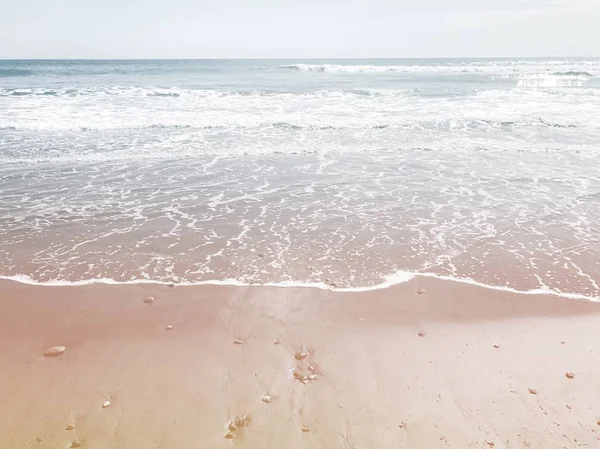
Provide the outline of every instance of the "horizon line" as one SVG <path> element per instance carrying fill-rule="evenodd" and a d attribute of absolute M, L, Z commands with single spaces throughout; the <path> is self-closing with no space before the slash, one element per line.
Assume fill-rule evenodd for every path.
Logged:
<path fill-rule="evenodd" d="M 391 57 L 292 57 L 215 57 L 204 58 L 200 57 L 110 57 L 105 58 L 89 57 L 73 57 L 69 58 L 57 57 L 46 57 L 42 58 L 38 57 L 0 57 L 0 61 L 241 61 L 264 60 L 368 60 L 415 60 L 438 59 L 458 60 L 475 59 L 537 59 L 560 58 L 589 59 L 600 58 L 600 56 L 578 56 L 556 55 L 546 55 L 542 56 L 436 56 L 416 57 L 417 56 L 406 57 L 399 56 Z"/>

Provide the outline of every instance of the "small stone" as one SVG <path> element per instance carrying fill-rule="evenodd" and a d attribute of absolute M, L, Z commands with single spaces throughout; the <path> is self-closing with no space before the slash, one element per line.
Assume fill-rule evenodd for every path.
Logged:
<path fill-rule="evenodd" d="M 537 394 L 537 390 L 530 388 L 528 390 L 530 394 L 535 395 Z"/>
<path fill-rule="evenodd" d="M 66 348 L 65 346 L 56 346 L 50 348 L 45 351 L 44 350 L 43 356 L 50 357 L 57 356 L 65 352 Z"/>
<path fill-rule="evenodd" d="M 236 418 L 235 422 L 234 422 L 237 427 L 240 428 L 248 426 L 250 422 L 250 418 L 248 415 L 244 415 L 244 416 L 240 418 Z"/>
<path fill-rule="evenodd" d="M 265 403 L 271 403 L 273 399 L 273 397 L 269 395 L 265 395 L 260 399 Z"/>
<path fill-rule="evenodd" d="M 165 327 L 165 331 L 171 331 L 173 330 L 173 326 L 172 325 L 168 325 Z"/>
<path fill-rule="evenodd" d="M 174 288 L 175 286 L 175 284 L 173 283 L 169 283 L 168 286 L 170 288 Z"/>
<path fill-rule="evenodd" d="M 154 297 L 151 296 L 147 296 L 149 297 L 144 298 L 143 302 L 148 305 L 150 305 L 154 303 Z"/>
<path fill-rule="evenodd" d="M 494 446 L 495 448 L 495 443 L 493 442 L 486 442 L 486 443 L 488 446 L 493 448 Z"/>
<path fill-rule="evenodd" d="M 406 429 L 406 424 L 405 422 L 402 422 L 399 424 L 399 428 L 402 429 Z"/>
<path fill-rule="evenodd" d="M 243 340 L 237 339 L 235 339 L 234 342 L 234 344 L 238 345 L 242 345 L 243 344 Z"/>
<path fill-rule="evenodd" d="M 566 407 L 570 410 L 573 408 L 571 406 L 567 404 Z"/>
<path fill-rule="evenodd" d="M 69 431 L 73 430 L 74 429 L 74 425 L 68 425 L 67 427 L 66 425 L 66 430 Z"/>
<path fill-rule="evenodd" d="M 37 437 L 36 440 L 37 442 L 41 442 L 44 440 L 40 437 Z"/>
<path fill-rule="evenodd" d="M 279 345 L 280 344 L 280 340 L 278 339 L 277 338 L 274 342 L 274 345 Z"/>
<path fill-rule="evenodd" d="M 567 343 L 565 341 L 561 341 L 561 344 L 565 345 L 563 344 Z"/>
<path fill-rule="evenodd" d="M 498 349 L 500 347 L 497 343 L 493 345 L 493 348 Z"/>
<path fill-rule="evenodd" d="M 297 352 L 294 357 L 295 357 L 296 360 L 303 360 L 308 355 L 304 352 Z"/>
<path fill-rule="evenodd" d="M 102 408 L 108 408 L 111 404 L 110 400 L 107 400 L 103 403 Z"/>
<path fill-rule="evenodd" d="M 72 448 L 78 448 L 82 446 L 82 443 L 78 440 L 76 440 L 72 442 L 70 446 Z"/>
<path fill-rule="evenodd" d="M 598 426 L 600 426 L 600 420 L 598 420 L 597 423 Z"/>
<path fill-rule="evenodd" d="M 310 428 L 308 425 L 303 425 L 302 428 L 302 432 L 310 432 L 311 429 Z"/>
<path fill-rule="evenodd" d="M 571 372 L 568 372 L 564 375 L 569 379 L 573 379 L 575 376 L 575 374 Z"/>
<path fill-rule="evenodd" d="M 425 290 L 423 289 L 419 289 L 414 292 L 418 295 L 423 295 L 425 292 Z"/>
<path fill-rule="evenodd" d="M 425 335 L 426 334 L 422 331 L 420 331 L 419 333 L 418 331 L 418 336 L 420 337 L 424 337 Z"/>
<path fill-rule="evenodd" d="M 235 438 L 235 434 L 234 433 L 230 431 L 231 432 L 227 432 L 224 436 L 225 439 L 227 439 L 231 440 Z"/>

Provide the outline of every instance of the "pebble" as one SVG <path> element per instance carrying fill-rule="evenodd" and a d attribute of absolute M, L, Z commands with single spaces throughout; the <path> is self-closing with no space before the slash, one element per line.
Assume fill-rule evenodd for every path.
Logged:
<path fill-rule="evenodd" d="M 227 432 L 224 437 L 225 439 L 229 439 L 230 440 L 235 438 L 235 434 L 232 432 Z"/>
<path fill-rule="evenodd" d="M 575 374 L 571 372 L 568 372 L 564 375 L 569 379 L 573 379 L 575 376 Z"/>
<path fill-rule="evenodd" d="M 260 399 L 265 403 L 271 403 L 273 399 L 273 397 L 269 395 L 265 395 Z"/>
<path fill-rule="evenodd" d="M 44 350 L 43 356 L 57 356 L 65 352 L 66 348 L 65 346 L 57 346 L 49 348 L 45 352 Z"/>
<path fill-rule="evenodd" d="M 311 429 L 310 428 L 308 425 L 303 425 L 302 428 L 302 432 L 310 432 Z"/>
<path fill-rule="evenodd" d="M 171 325 L 167 325 L 165 328 L 166 331 L 171 331 L 173 330 L 173 326 Z"/>
<path fill-rule="evenodd" d="M 277 338 L 274 342 L 274 345 L 279 345 L 280 344 L 280 340 L 278 339 Z"/>
<path fill-rule="evenodd" d="M 155 300 L 154 301 L 154 297 L 150 296 L 145 298 L 144 298 L 143 302 L 148 305 L 153 304 Z"/>
<path fill-rule="evenodd" d="M 308 355 L 304 352 L 297 352 L 295 355 L 295 359 L 298 360 L 303 360 Z"/>
<path fill-rule="evenodd" d="M 528 390 L 530 394 L 535 395 L 537 394 L 537 390 L 530 388 Z"/>
<path fill-rule="evenodd" d="M 248 426 L 250 422 L 250 418 L 248 415 L 244 415 L 244 416 L 240 418 L 236 418 L 235 422 L 234 422 L 237 427 L 239 428 Z"/>
<path fill-rule="evenodd" d="M 420 331 L 419 333 L 418 331 L 418 336 L 420 337 L 424 337 L 425 335 L 426 334 L 422 331 Z"/>
<path fill-rule="evenodd" d="M 500 347 L 498 344 L 494 344 L 493 346 L 496 350 L 497 349 Z"/>
<path fill-rule="evenodd" d="M 41 442 L 44 440 L 40 437 L 37 437 L 36 440 L 37 442 Z"/>
<path fill-rule="evenodd" d="M 102 408 L 108 408 L 111 404 L 110 400 L 107 400 L 103 403 Z"/>
<path fill-rule="evenodd" d="M 242 345 L 243 344 L 243 340 L 237 339 L 235 339 L 234 342 L 234 344 L 238 345 Z"/>
<path fill-rule="evenodd" d="M 74 429 L 74 425 L 68 425 L 67 427 L 66 425 L 66 430 L 69 431 L 73 430 Z"/>
<path fill-rule="evenodd" d="M 565 342 L 566 341 L 561 341 L 561 345 L 562 343 L 564 346 Z"/>
<path fill-rule="evenodd" d="M 173 283 L 171 283 L 169 284 L 168 285 L 169 288 L 174 288 L 175 286 L 175 284 Z"/>
<path fill-rule="evenodd" d="M 78 448 L 82 446 L 82 443 L 78 440 L 76 440 L 72 442 L 70 446 L 72 448 Z"/>

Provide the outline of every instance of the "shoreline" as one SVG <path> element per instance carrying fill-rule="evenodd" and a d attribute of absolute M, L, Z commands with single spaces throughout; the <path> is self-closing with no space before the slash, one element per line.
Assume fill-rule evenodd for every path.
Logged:
<path fill-rule="evenodd" d="M 426 278 L 417 278 L 389 289 L 348 294 L 327 290 L 292 288 L 215 286 L 105 285 L 45 288 L 0 280 L 0 397 L 0 446 L 10 448 L 34 447 L 47 448 L 161 447 L 210 448 L 244 447 L 285 448 L 373 447 L 384 448 L 476 447 L 513 448 L 592 447 L 600 441 L 600 390 L 600 344 L 598 324 L 600 304 L 539 295 L 525 296 Z M 66 346 L 65 352 L 53 358 L 41 354 L 52 346 Z"/>
<path fill-rule="evenodd" d="M 410 282 L 418 278 L 431 279 L 502 292 L 519 295 L 550 296 L 567 299 L 595 302 L 600 302 L 600 297 L 590 296 L 584 294 L 558 291 L 547 288 L 538 288 L 527 290 L 520 290 L 512 287 L 487 284 L 473 279 L 456 277 L 428 272 L 413 272 L 401 270 L 382 277 L 382 282 L 373 286 L 357 287 L 338 287 L 333 284 L 321 282 L 279 281 L 264 283 L 250 283 L 234 279 L 195 281 L 185 281 L 181 282 L 146 279 L 140 279 L 121 281 L 109 278 L 93 279 L 86 279 L 75 281 L 50 280 L 46 281 L 37 281 L 26 275 L 20 275 L 8 276 L 0 275 L 0 282 L 12 282 L 25 285 L 43 287 L 80 287 L 92 285 L 113 285 L 117 286 L 136 285 L 154 285 L 186 287 L 216 286 L 233 287 L 282 288 L 301 288 L 323 290 L 339 293 L 359 293 L 383 290 Z"/>

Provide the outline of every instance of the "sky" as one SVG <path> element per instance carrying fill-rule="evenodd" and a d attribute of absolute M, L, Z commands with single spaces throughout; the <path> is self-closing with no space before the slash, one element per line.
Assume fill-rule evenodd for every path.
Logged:
<path fill-rule="evenodd" d="M 423 57 L 600 56 L 600 0 L 263 0 L 0 0 L 0 58 L 284 58 Z"/>

